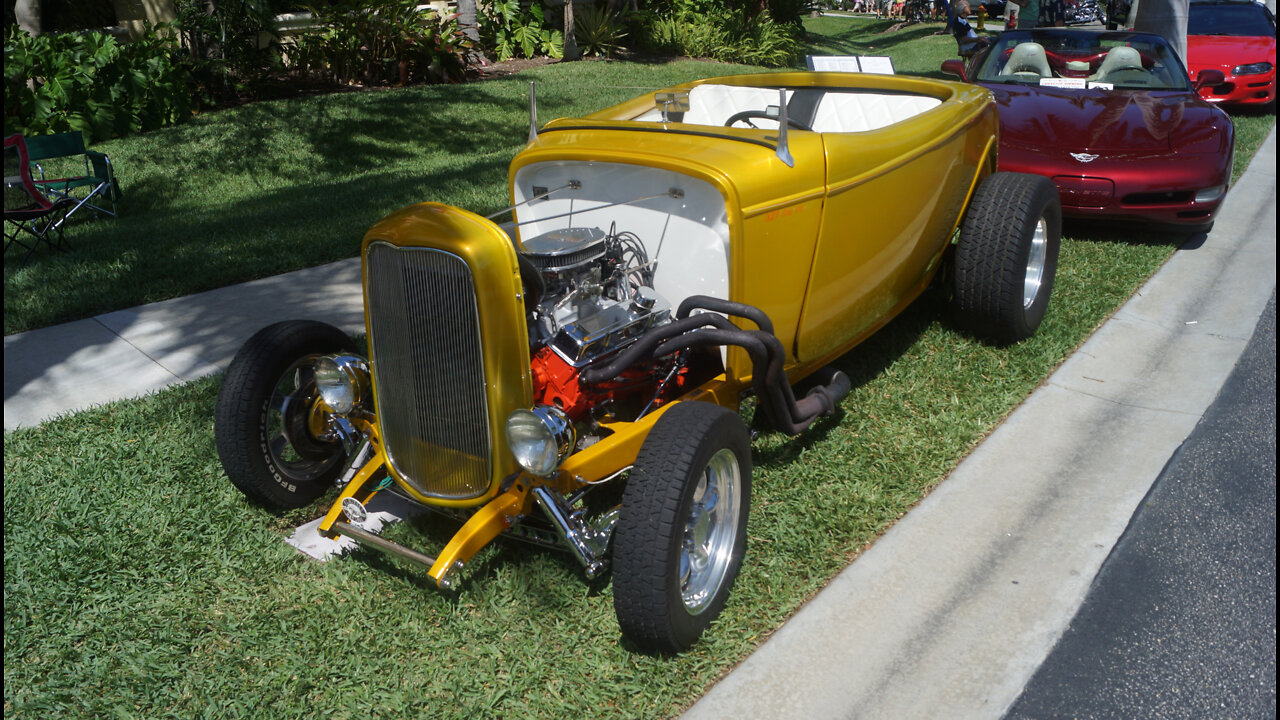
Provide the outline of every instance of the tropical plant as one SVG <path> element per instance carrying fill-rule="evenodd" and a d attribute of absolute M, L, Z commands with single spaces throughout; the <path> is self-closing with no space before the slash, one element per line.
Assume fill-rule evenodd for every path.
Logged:
<path fill-rule="evenodd" d="M 523 9 L 519 0 L 495 0 L 484 8 L 480 25 L 481 37 L 487 47 L 491 48 L 500 62 L 521 55 L 527 58 L 543 55 L 555 58 L 563 57 L 564 45 L 563 33 L 549 24 L 541 2 L 535 2 Z"/>
<path fill-rule="evenodd" d="M 176 24 L 203 81 L 224 101 L 245 93 L 253 94 L 266 76 L 278 65 L 279 53 L 274 43 L 265 41 L 276 36 L 275 16 L 287 3 L 283 0 L 175 0 Z"/>
<path fill-rule="evenodd" d="M 575 21 L 575 35 L 581 55 L 589 56 L 608 57 L 613 55 L 623 48 L 622 42 L 627 36 L 627 32 L 616 14 L 599 5 L 593 5 L 578 11 Z"/>
<path fill-rule="evenodd" d="M 651 14 L 643 28 L 644 44 L 654 50 L 698 57 L 708 57 L 727 62 L 738 62 L 780 67 L 790 64 L 799 53 L 803 39 L 803 29 L 794 25 L 774 22 L 769 12 L 753 14 L 725 7 L 710 9 L 711 5 L 704 0 L 682 0 L 671 14 Z"/>
<path fill-rule="evenodd" d="M 403 84 L 413 81 L 457 81 L 463 78 L 473 44 L 458 27 L 456 14 L 444 17 L 429 9 L 420 9 L 416 0 L 332 0 L 326 4 L 311 6 L 312 15 L 324 26 L 319 33 L 304 35 L 289 53 L 292 69 L 301 73 L 321 73 L 338 83 Z"/>
<path fill-rule="evenodd" d="M 147 26 L 142 37 L 123 45 L 107 34 L 98 32 L 33 36 L 15 26 L 9 26 L 5 41 L 4 133 L 44 134 L 77 130 L 96 140 L 157 128 L 188 119 L 192 109 L 195 82 L 189 65 L 171 34 Z"/>

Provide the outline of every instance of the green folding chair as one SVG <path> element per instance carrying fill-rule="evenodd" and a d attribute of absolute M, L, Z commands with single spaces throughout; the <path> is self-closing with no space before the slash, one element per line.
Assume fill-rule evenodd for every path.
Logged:
<path fill-rule="evenodd" d="M 61 225 L 76 212 L 85 207 L 102 214 L 116 217 L 116 202 L 121 193 L 110 160 L 106 154 L 85 148 L 82 134 L 76 131 L 44 136 L 33 136 L 25 138 L 30 160 L 38 170 L 33 182 L 38 188 L 54 197 L 73 200 L 75 204 L 57 223 Z M 40 166 L 41 161 L 57 160 L 62 158 L 83 159 L 84 174 L 53 178 L 46 178 L 44 168 Z"/>
<path fill-rule="evenodd" d="M 25 249 L 22 259 L 24 264 L 42 243 L 55 250 L 65 251 L 72 249 L 62 233 L 61 222 L 64 211 L 74 203 L 73 199 L 61 198 L 54 200 L 47 199 L 34 184 L 30 174 L 30 161 L 22 135 L 12 135 L 4 139 L 4 202 L 5 237 L 4 252 L 7 257 L 10 248 L 14 246 Z"/>

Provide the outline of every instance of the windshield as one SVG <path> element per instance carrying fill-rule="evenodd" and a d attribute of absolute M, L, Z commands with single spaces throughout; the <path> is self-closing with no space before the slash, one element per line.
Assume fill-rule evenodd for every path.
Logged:
<path fill-rule="evenodd" d="M 1076 30 L 1034 30 L 1003 33 L 986 55 L 976 79 L 983 82 L 1047 86 L 1071 89 L 1098 89 L 1189 90 L 1188 75 L 1162 38 L 1150 34 L 1121 32 L 1095 32 Z"/>
<path fill-rule="evenodd" d="M 1263 6 L 1252 4 L 1220 4 L 1212 3 L 1202 4 L 1196 3 L 1190 5 L 1188 24 L 1188 35 L 1234 36 L 1274 36 L 1276 29 L 1271 19 Z"/>

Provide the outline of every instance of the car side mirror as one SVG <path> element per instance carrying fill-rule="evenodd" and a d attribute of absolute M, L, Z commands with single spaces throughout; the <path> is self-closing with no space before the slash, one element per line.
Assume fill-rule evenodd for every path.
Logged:
<path fill-rule="evenodd" d="M 1198 72 L 1194 85 L 1194 89 L 1198 91 L 1202 88 L 1207 87 L 1213 88 L 1225 83 L 1225 75 L 1221 70 L 1215 69 L 1203 69 Z"/>
<path fill-rule="evenodd" d="M 942 72 L 958 77 L 963 81 L 967 82 L 969 81 L 963 60 L 953 58 L 944 61 L 941 66 Z"/>

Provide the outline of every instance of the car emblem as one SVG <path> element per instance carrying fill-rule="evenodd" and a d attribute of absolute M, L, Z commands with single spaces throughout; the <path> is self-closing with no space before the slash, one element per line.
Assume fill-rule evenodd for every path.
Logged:
<path fill-rule="evenodd" d="M 1082 153 L 1070 153 L 1071 156 L 1078 161 L 1083 163 L 1087 163 L 1091 162 L 1100 156 L 1096 154 Z"/>

